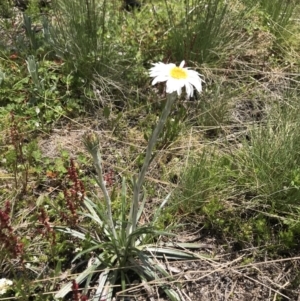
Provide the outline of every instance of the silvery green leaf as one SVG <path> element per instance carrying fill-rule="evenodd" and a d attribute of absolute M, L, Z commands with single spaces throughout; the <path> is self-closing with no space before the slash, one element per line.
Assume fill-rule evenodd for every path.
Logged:
<path fill-rule="evenodd" d="M 90 217 L 98 224 L 102 227 L 103 226 L 103 222 L 99 217 L 99 216 L 93 207 L 93 205 L 92 201 L 87 198 L 85 198 L 84 201 L 84 203 L 87 208 L 91 214 Z"/>
<path fill-rule="evenodd" d="M 55 226 L 54 229 L 64 233 L 69 234 L 82 240 L 85 240 L 86 238 L 85 234 L 82 233 L 75 230 L 71 229 L 67 227 L 59 226 Z"/>
<path fill-rule="evenodd" d="M 126 197 L 127 199 L 126 193 L 127 195 L 126 188 L 126 179 L 124 176 L 122 179 L 122 183 L 121 200 L 121 214 L 119 222 L 120 222 L 120 235 L 123 241 L 124 240 L 125 242 L 126 238 L 126 227 L 128 223 L 128 221 L 126 217 L 127 216 L 126 203 Z"/>
<path fill-rule="evenodd" d="M 71 229 L 67 227 L 59 226 L 55 226 L 54 229 L 59 231 L 70 235 L 74 237 L 76 237 L 82 240 L 84 240 L 86 239 L 86 235 L 84 233 Z M 90 239 L 91 243 L 95 244 L 99 243 L 94 239 Z"/>
<path fill-rule="evenodd" d="M 101 300 L 110 301 L 112 300 L 112 296 L 114 285 L 117 279 L 119 272 L 116 268 L 115 270 L 106 269 L 100 274 L 99 278 L 98 287 L 96 292 L 92 300 L 93 301 L 97 301 Z M 113 264 L 117 257 L 115 256 L 114 256 L 110 259 L 110 263 Z"/>
<path fill-rule="evenodd" d="M 146 191 L 145 188 L 143 192 L 140 197 L 141 199 L 142 197 L 142 201 L 139 208 L 137 215 L 137 221 L 139 220 L 143 212 L 145 203 L 146 202 L 146 198 L 147 194 L 146 195 Z"/>
<path fill-rule="evenodd" d="M 179 296 L 172 288 L 168 288 L 167 286 L 166 277 L 170 279 L 171 279 L 172 276 L 162 267 L 157 265 L 150 257 L 143 253 L 139 253 L 139 258 L 143 263 L 143 264 L 142 268 L 144 273 L 149 277 L 154 280 L 158 280 L 160 279 L 159 275 L 155 272 L 156 269 L 160 271 L 160 272 L 164 277 L 164 285 L 161 285 L 161 287 L 164 291 L 169 297 L 172 301 L 179 301 L 181 300 Z"/>
<path fill-rule="evenodd" d="M 199 258 L 196 254 L 183 251 L 175 249 L 167 248 L 152 247 L 146 246 L 143 250 L 150 253 L 154 256 L 158 258 L 163 258 L 165 257 L 169 259 L 188 259 Z"/>
<path fill-rule="evenodd" d="M 88 276 L 89 275 L 95 271 L 101 263 L 98 258 L 93 258 L 93 263 L 89 266 L 75 278 L 76 283 L 81 284 Z M 72 289 L 72 281 L 70 281 L 61 289 L 60 289 L 54 297 L 56 299 L 60 298 L 64 298 Z"/>
<path fill-rule="evenodd" d="M 105 287 L 109 273 L 109 269 L 107 269 L 101 273 L 99 277 L 98 286 L 95 294 L 92 300 L 93 301 L 97 301 L 102 300 L 101 297 L 102 297 L 109 293 L 105 291 Z M 104 299 L 109 301 L 109 299 L 106 298 Z"/>
<path fill-rule="evenodd" d="M 210 245 L 201 243 L 165 243 L 167 244 L 163 244 L 163 246 L 170 247 L 175 247 L 173 248 L 179 247 L 185 249 L 199 249 L 203 248 L 210 247 Z"/>
<path fill-rule="evenodd" d="M 175 290 L 170 288 L 162 287 L 164 291 L 172 301 L 180 301 L 181 299 L 180 297 Z"/>

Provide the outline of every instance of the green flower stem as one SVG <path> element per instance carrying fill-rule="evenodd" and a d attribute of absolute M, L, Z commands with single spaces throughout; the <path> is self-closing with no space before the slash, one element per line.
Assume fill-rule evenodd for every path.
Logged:
<path fill-rule="evenodd" d="M 152 134 L 150 139 L 146 150 L 146 154 L 143 165 L 139 173 L 138 178 L 136 183 L 134 180 L 134 190 L 133 201 L 130 214 L 132 218 L 132 225 L 129 225 L 129 234 L 135 231 L 137 224 L 137 215 L 138 211 L 139 199 L 146 172 L 149 166 L 152 154 L 153 149 L 162 130 L 170 113 L 173 104 L 177 98 L 177 92 L 172 93 L 167 95 L 167 101 L 159 120 Z"/>
<path fill-rule="evenodd" d="M 91 152 L 96 169 L 98 177 L 98 183 L 104 195 L 104 196 L 106 203 L 108 220 L 110 229 L 113 234 L 114 238 L 117 239 L 117 235 L 115 229 L 112 216 L 111 201 L 109 194 L 105 185 L 103 177 L 101 159 L 101 155 L 99 149 L 96 150 L 98 151 Z"/>

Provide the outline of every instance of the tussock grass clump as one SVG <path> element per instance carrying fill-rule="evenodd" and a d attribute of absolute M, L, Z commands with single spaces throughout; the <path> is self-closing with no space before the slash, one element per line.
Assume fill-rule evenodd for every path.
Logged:
<path fill-rule="evenodd" d="M 298 244 L 297 236 L 300 230 L 296 217 L 299 211 L 300 188 L 300 159 L 299 155 L 300 149 L 299 112 L 300 108 L 297 100 L 297 96 L 289 94 L 289 98 L 279 102 L 275 99 L 267 121 L 249 125 L 242 139 L 239 135 L 238 148 L 230 142 L 224 144 L 220 152 L 218 145 L 204 147 L 200 157 L 191 157 L 183 176 L 178 195 L 174 206 L 185 214 L 197 212 L 200 221 L 204 223 L 208 229 L 214 229 L 226 236 L 239 241 L 272 246 L 277 245 L 282 250 Z"/>
<path fill-rule="evenodd" d="M 182 7 L 179 11 L 179 6 L 175 6 L 175 8 L 166 1 L 166 7 L 168 11 L 170 29 L 167 40 L 170 57 L 174 60 L 180 60 L 181 57 L 185 57 L 186 60 L 200 63 L 213 64 L 219 63 L 231 54 L 236 53 L 239 48 L 244 44 L 247 39 L 247 27 L 250 20 L 248 16 L 250 12 L 250 8 L 240 5 L 239 1 L 234 1 L 229 5 L 226 1 L 216 0 L 196 1 L 195 0 L 182 2 Z"/>
<path fill-rule="evenodd" d="M 108 1 L 80 0 L 71 1 L 67 0 L 63 1 L 55 0 L 53 4 L 54 21 L 50 29 L 51 42 L 54 52 L 65 61 L 69 72 L 75 72 L 79 74 L 84 81 L 91 81 L 95 72 L 107 74 L 111 62 L 114 45 L 107 42 L 107 35 L 108 27 L 115 27 L 117 20 L 116 15 L 112 14 L 112 9 L 113 3 L 108 4 Z"/>

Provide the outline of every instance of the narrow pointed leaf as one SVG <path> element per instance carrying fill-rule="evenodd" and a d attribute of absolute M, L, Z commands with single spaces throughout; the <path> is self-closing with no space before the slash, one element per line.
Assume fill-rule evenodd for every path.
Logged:
<path fill-rule="evenodd" d="M 91 265 L 88 267 L 75 278 L 76 283 L 80 284 L 87 278 L 90 273 L 93 273 L 94 269 L 95 271 L 101 263 L 97 258 L 95 258 L 95 262 Z M 54 298 L 58 299 L 59 298 L 64 298 L 72 289 L 72 281 L 70 281 L 61 289 L 60 289 L 54 297 Z"/>
<path fill-rule="evenodd" d="M 91 218 L 102 227 L 103 223 L 103 222 L 99 217 L 99 216 L 91 204 L 89 199 L 85 198 L 84 203 L 87 208 L 91 214 Z"/>
<path fill-rule="evenodd" d="M 94 296 L 92 300 L 93 301 L 97 301 L 101 300 L 102 295 L 104 290 L 104 288 L 106 284 L 109 273 L 109 269 L 107 269 L 101 273 L 99 277 L 98 287 Z"/>
<path fill-rule="evenodd" d="M 78 238 L 82 240 L 85 240 L 86 239 L 86 235 L 85 234 L 75 230 L 71 229 L 67 227 L 64 227 L 56 226 L 53 228 L 59 231 L 70 235 L 74 237 Z M 93 239 L 90 241 L 93 243 L 98 243 Z"/>
<path fill-rule="evenodd" d="M 169 199 L 171 195 L 171 193 L 169 193 L 161 204 L 156 211 L 152 220 L 152 223 L 155 223 L 159 216 L 161 212 L 161 211 Z"/>
<path fill-rule="evenodd" d="M 87 253 L 89 253 L 95 250 L 102 249 L 101 246 L 101 244 L 98 244 L 98 245 L 90 247 L 91 248 L 86 249 L 83 251 L 77 254 L 72 261 L 72 263 L 82 256 L 83 255 Z"/>
<path fill-rule="evenodd" d="M 143 198 L 141 204 L 139 205 L 139 209 L 137 215 L 137 220 L 138 222 L 144 209 L 144 207 L 146 200 L 146 194 L 147 196 L 146 191 L 144 188 L 143 194 Z"/>
<path fill-rule="evenodd" d="M 144 251 L 146 251 L 152 254 L 156 257 L 157 257 L 161 258 L 166 257 L 169 259 L 188 259 L 199 258 L 199 256 L 197 256 L 197 254 L 187 252 L 175 249 L 167 248 L 149 247 L 145 246 Z"/>

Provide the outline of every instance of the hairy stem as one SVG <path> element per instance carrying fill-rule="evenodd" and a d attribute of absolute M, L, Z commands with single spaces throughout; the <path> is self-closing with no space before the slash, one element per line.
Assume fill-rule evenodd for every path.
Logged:
<path fill-rule="evenodd" d="M 127 233 L 129 234 L 135 231 L 137 224 L 137 217 L 139 202 L 139 198 L 144 180 L 146 172 L 150 164 L 153 149 L 162 130 L 170 113 L 173 104 L 177 98 L 177 93 L 175 92 L 171 94 L 167 94 L 167 101 L 159 120 L 152 134 L 150 139 L 146 150 L 146 154 L 143 165 L 138 175 L 137 182 L 134 178 L 134 190 L 133 201 L 131 207 L 130 213 L 132 224 L 128 226 Z"/>

